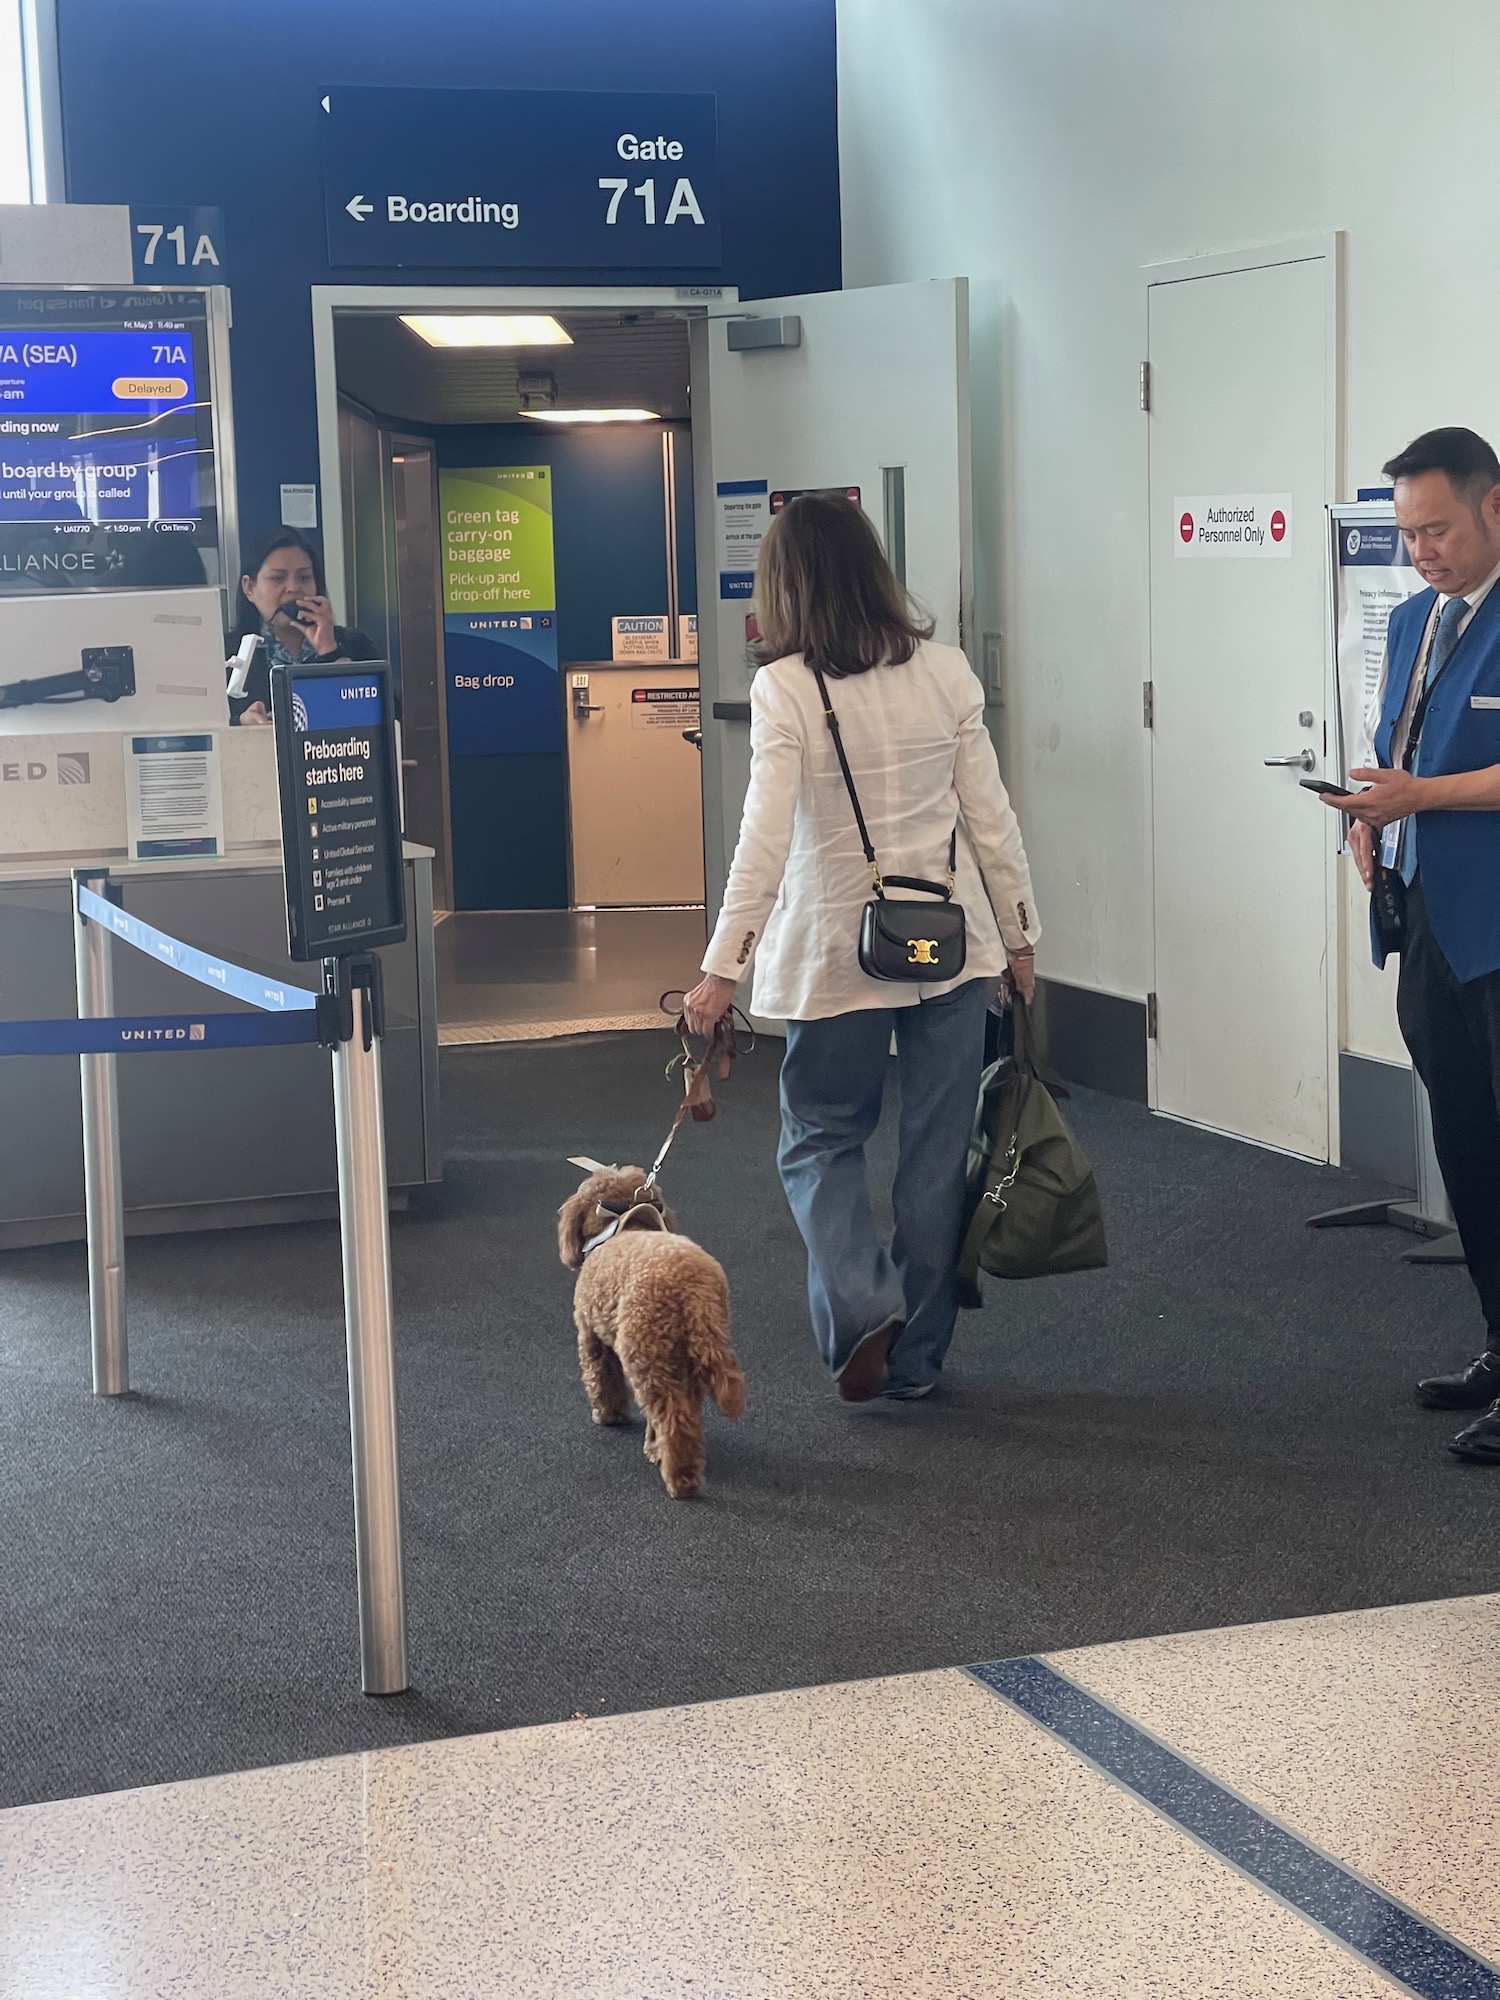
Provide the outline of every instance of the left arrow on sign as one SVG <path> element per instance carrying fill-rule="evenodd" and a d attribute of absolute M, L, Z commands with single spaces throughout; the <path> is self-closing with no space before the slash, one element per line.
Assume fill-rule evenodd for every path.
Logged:
<path fill-rule="evenodd" d="M 373 211 L 373 204 L 369 202 L 360 194 L 356 194 L 346 205 L 346 210 L 355 220 L 364 221 Z"/>

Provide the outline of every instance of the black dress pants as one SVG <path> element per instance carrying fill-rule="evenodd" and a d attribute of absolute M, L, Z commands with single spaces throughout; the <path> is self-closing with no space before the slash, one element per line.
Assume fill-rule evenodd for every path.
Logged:
<path fill-rule="evenodd" d="M 1500 1351 L 1500 970 L 1466 982 L 1458 981 L 1432 934 L 1419 875 L 1408 891 L 1406 940 L 1401 953 L 1397 1012 L 1402 1034 L 1430 1099 L 1435 1149 L 1469 1269 L 1488 1325 L 1488 1348 Z"/>

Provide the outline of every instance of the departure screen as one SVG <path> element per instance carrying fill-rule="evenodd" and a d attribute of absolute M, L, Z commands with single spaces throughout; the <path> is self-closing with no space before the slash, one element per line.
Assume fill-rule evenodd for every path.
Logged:
<path fill-rule="evenodd" d="M 219 565 L 206 302 L 201 292 L 96 293 L 62 290 L 0 290 L 0 590 L 19 591 L 219 583 Z"/>

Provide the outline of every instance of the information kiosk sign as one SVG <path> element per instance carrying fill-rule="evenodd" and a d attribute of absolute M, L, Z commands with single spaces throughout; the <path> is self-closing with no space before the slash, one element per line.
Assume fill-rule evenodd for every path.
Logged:
<path fill-rule="evenodd" d="M 388 665 L 340 662 L 327 665 L 275 665 L 271 674 L 273 715 L 276 732 L 290 954 L 298 962 L 351 956 L 406 937 L 399 797 L 391 671 Z"/>

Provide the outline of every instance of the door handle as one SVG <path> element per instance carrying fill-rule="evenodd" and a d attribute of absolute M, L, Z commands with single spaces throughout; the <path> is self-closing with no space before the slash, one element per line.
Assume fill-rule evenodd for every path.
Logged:
<path fill-rule="evenodd" d="M 1297 753 L 1266 758 L 1262 761 L 1266 767 L 1296 767 L 1310 774 L 1315 768 L 1317 760 L 1314 752 L 1309 748 Z"/>

